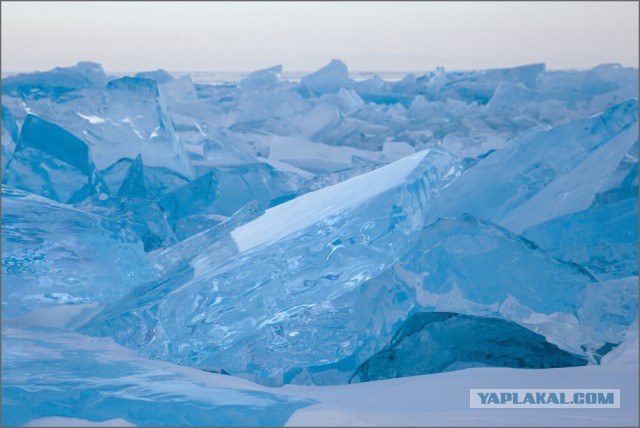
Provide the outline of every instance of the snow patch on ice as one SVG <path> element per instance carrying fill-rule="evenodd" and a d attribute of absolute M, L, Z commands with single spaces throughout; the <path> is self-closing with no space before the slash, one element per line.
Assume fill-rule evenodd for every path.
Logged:
<path fill-rule="evenodd" d="M 100 422 L 93 421 L 85 419 L 55 416 L 51 417 L 48 417 L 33 419 L 22 426 L 27 427 L 88 427 L 92 426 L 105 427 L 132 427 L 137 426 L 124 419 L 120 418 L 111 419 Z"/>
<path fill-rule="evenodd" d="M 349 209 L 364 201 L 372 198 L 402 183 L 405 179 L 420 163 L 430 150 L 425 150 L 378 169 L 332 186 L 326 187 L 314 192 L 306 194 L 288 202 L 266 210 L 263 215 L 252 221 L 233 230 L 231 234 L 240 251 L 243 252 L 281 239 L 316 223 L 341 211 Z M 371 183 L 379 183 L 379 186 L 372 186 Z"/>
<path fill-rule="evenodd" d="M 92 124 L 98 124 L 106 122 L 106 119 L 97 116 L 91 115 L 84 115 L 78 112 L 77 111 L 78 116 L 86 120 Z"/>

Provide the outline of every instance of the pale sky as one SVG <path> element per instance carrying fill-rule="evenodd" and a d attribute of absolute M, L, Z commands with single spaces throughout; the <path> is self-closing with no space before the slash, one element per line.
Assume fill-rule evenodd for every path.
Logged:
<path fill-rule="evenodd" d="M 288 71 L 316 70 L 334 58 L 342 59 L 352 71 L 425 71 L 440 66 L 453 70 L 505 67 L 545 61 L 549 69 L 586 69 L 602 63 L 618 62 L 625 66 L 638 67 L 639 37 L 638 2 L 289 2 L 6 2 L 2 1 L 2 72 L 48 70 L 56 66 L 70 66 L 82 60 L 100 62 L 107 71 L 137 71 L 163 68 L 170 71 L 249 71 L 280 64 Z"/>

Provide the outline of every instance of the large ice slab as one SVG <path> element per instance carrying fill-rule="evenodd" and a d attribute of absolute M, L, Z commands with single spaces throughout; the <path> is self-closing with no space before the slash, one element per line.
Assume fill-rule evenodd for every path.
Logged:
<path fill-rule="evenodd" d="M 312 94 L 317 95 L 327 93 L 338 92 L 340 88 L 344 86 L 349 82 L 347 66 L 342 61 L 333 59 L 329 64 L 315 72 L 303 77 L 300 84 Z"/>
<path fill-rule="evenodd" d="M 105 144 L 95 143 L 99 149 L 95 159 L 101 158 L 96 162 L 100 168 L 106 167 L 123 157 L 135 158 L 140 153 L 148 166 L 169 168 L 189 178 L 194 174 L 182 145 L 177 137 L 164 100 L 160 95 L 156 81 L 147 79 L 124 77 L 107 83 L 106 88 L 108 95 L 110 113 L 108 122 L 100 122 L 104 126 L 91 129 Z"/>
<path fill-rule="evenodd" d="M 495 366 L 519 368 L 549 368 L 587 365 L 588 361 L 585 357 L 569 353 L 546 341 L 544 337 L 514 323 L 498 318 L 488 318 L 445 312 L 420 312 L 414 314 L 404 322 L 387 346 L 360 365 L 353 375 L 351 382 L 357 381 L 364 382 L 433 373 L 438 373 L 477 366 Z"/>
<path fill-rule="evenodd" d="M 440 216 L 455 216 L 467 212 L 503 225 L 518 233 L 547 219 L 581 210 L 589 206 L 598 188 L 599 182 L 613 172 L 624 155 L 637 138 L 638 128 L 638 101 L 634 99 L 616 105 L 599 115 L 550 129 L 540 128 L 531 129 L 481 161 L 467 171 L 434 203 L 437 207 L 432 211 Z M 593 168 L 602 159 L 603 177 Z M 596 174 L 597 180 L 589 180 L 590 173 Z"/>
<path fill-rule="evenodd" d="M 277 84 L 280 78 L 280 74 L 282 73 L 282 65 L 277 65 L 272 67 L 265 69 L 252 72 L 245 78 L 240 81 L 239 86 L 244 89 L 267 89 L 271 88 Z"/>
<path fill-rule="evenodd" d="M 602 278 L 615 278 L 638 274 L 638 142 L 637 137 L 634 143 L 610 147 L 609 151 L 596 150 L 592 156 L 599 155 L 589 162 L 587 169 L 581 168 L 580 174 L 569 174 L 576 183 L 563 199 L 576 199 L 574 195 L 580 195 L 580 207 L 590 203 L 585 209 L 556 217 L 525 230 L 523 235 L 535 241 L 555 256 L 581 264 Z M 621 155 L 621 151 L 628 147 L 627 153 Z"/>
<path fill-rule="evenodd" d="M 168 168 L 191 179 L 194 173 L 184 148 L 176 133 L 164 98 L 159 91 L 157 82 L 151 79 L 128 77 L 108 81 L 105 85 L 96 85 L 68 88 L 64 99 L 60 99 L 50 94 L 23 96 L 3 96 L 3 102 L 14 110 L 22 110 L 22 114 L 32 113 L 67 130 L 87 143 L 91 148 L 94 161 L 98 169 L 104 169 L 123 158 L 135 159 L 139 154 L 143 155 L 145 165 Z"/>
<path fill-rule="evenodd" d="M 162 69 L 158 69 L 158 70 L 142 72 L 137 73 L 134 77 L 155 80 L 159 84 L 165 83 L 170 81 L 174 79 L 172 75 L 167 71 Z"/>
<path fill-rule="evenodd" d="M 2 185 L 2 292 L 3 318 L 35 308 L 71 304 L 113 301 L 137 285 L 155 277 L 155 270 L 151 267 L 141 242 L 136 235 L 117 222 L 63 205 L 50 200 Z"/>
<path fill-rule="evenodd" d="M 497 317 L 516 322 L 544 335 L 549 341 L 580 353 L 581 345 L 590 340 L 573 315 L 580 306 L 582 293 L 587 285 L 596 282 L 596 278 L 578 265 L 555 259 L 532 242 L 503 228 L 470 215 L 464 215 L 457 218 L 444 218 L 424 228 L 414 246 L 408 249 L 399 260 L 379 275 L 368 280 L 358 293 L 358 301 L 348 325 L 360 336 L 357 361 L 362 362 L 380 349 L 395 333 L 402 321 L 415 311 L 443 311 L 474 315 Z"/>
<path fill-rule="evenodd" d="M 582 161 L 569 171 L 549 171 L 550 175 L 558 174 L 552 181 L 535 195 L 522 203 L 501 219 L 500 223 L 514 231 L 521 232 L 533 222 L 540 223 L 550 219 L 582 210 L 588 208 L 597 194 L 606 190 L 608 178 L 614 175 L 630 150 L 637 146 L 638 124 L 637 100 L 614 107 L 598 117 L 607 125 L 605 129 L 592 128 L 592 132 L 599 136 L 594 139 L 595 146 L 585 148 L 588 152 L 586 157 L 576 156 Z M 631 118 L 630 124 L 621 117 L 620 122 L 616 123 L 616 115 Z M 562 141 L 565 151 L 568 144 L 565 137 Z M 580 123 L 576 123 L 571 126 L 575 129 Z M 552 138 L 561 138 L 558 134 Z M 621 110 L 616 112 L 616 107 Z"/>
<path fill-rule="evenodd" d="M 219 260 L 215 253 L 205 253 L 175 271 L 175 275 L 137 292 L 99 314 L 87 329 L 94 334 L 111 335 L 119 342 L 139 349 L 143 354 L 190 364 L 219 366 L 232 373 L 249 372 L 262 376 L 281 376 L 288 368 L 335 361 L 354 352 L 358 337 L 341 322 L 349 317 L 356 297 L 350 292 L 397 260 L 411 245 L 413 234 L 422 227 L 424 213 L 432 199 L 459 172 L 457 160 L 445 152 L 434 150 L 416 154 L 371 172 L 303 196 L 269 209 L 263 215 L 231 232 L 232 243 L 237 246 L 240 254 Z M 287 350 L 286 361 L 280 357 Z"/>
<path fill-rule="evenodd" d="M 3 183 L 30 192 L 64 203 L 74 203 L 79 202 L 95 194 L 109 193 L 106 186 L 96 169 L 88 145 L 64 129 L 33 115 L 28 115 L 22 127 L 19 139 L 14 152 L 4 171 Z"/>
<path fill-rule="evenodd" d="M 427 158 L 428 151 L 408 156 L 390 165 L 346 181 L 297 198 L 284 205 L 270 209 L 258 219 L 233 231 L 232 235 L 241 251 L 276 241 L 297 232 L 354 207 L 395 187 L 400 186 L 406 181 L 413 179 L 412 175 L 422 164 L 423 168 L 428 167 L 428 161 L 432 161 L 435 175 L 429 178 L 435 182 L 441 178 L 452 178 L 458 171 L 450 156 L 435 151 Z"/>
<path fill-rule="evenodd" d="M 25 95 L 30 98 L 51 97 L 64 100 L 69 92 L 78 89 L 94 87 L 102 85 L 106 82 L 106 77 L 101 65 L 96 63 L 88 62 L 79 62 L 76 66 L 68 67 L 58 67 L 46 72 L 39 72 L 24 74 L 20 74 L 2 79 L 2 87 L 3 95 L 13 96 L 17 97 Z"/>

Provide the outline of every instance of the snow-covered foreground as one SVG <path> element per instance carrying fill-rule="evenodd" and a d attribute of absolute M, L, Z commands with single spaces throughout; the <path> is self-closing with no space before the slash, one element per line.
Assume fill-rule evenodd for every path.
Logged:
<path fill-rule="evenodd" d="M 627 343 L 624 350 L 608 356 L 601 366 L 594 366 L 536 370 L 500 368 L 474 368 L 451 372 L 347 385 L 320 387 L 304 387 L 289 385 L 282 388 L 283 392 L 317 400 L 321 402 L 298 410 L 287 421 L 286 426 L 638 426 L 638 341 L 636 336 Z M 621 389 L 621 405 L 619 409 L 471 409 L 469 405 L 469 392 L 471 388 L 480 389 L 578 389 L 582 388 Z"/>
<path fill-rule="evenodd" d="M 197 425 L 221 425 L 230 422 L 235 425 L 344 426 L 638 426 L 638 334 L 633 332 L 625 343 L 605 357 L 600 366 L 537 370 L 498 368 L 473 368 L 452 372 L 338 386 L 303 386 L 265 387 L 240 378 L 213 373 L 142 358 L 108 339 L 95 339 L 71 333 L 38 334 L 10 328 L 3 338 L 12 348 L 2 355 L 12 363 L 15 351 L 38 352 L 39 358 L 50 361 L 48 366 L 23 372 L 20 376 L 30 380 L 30 393 L 43 399 L 30 401 L 34 408 L 13 413 L 12 419 L 3 419 L 4 425 L 47 426 L 133 426 L 137 422 L 150 420 L 147 412 L 155 410 L 160 418 L 168 412 L 183 416 L 185 421 L 201 421 Z M 469 404 L 470 388 L 621 389 L 621 404 L 619 409 L 470 409 Z M 99 399 L 94 403 L 90 394 L 82 394 L 82 383 L 103 392 L 103 400 L 119 396 L 124 399 L 120 405 L 99 410 L 102 417 L 71 418 L 63 415 L 74 412 L 72 405 L 86 407 L 87 414 L 100 407 Z M 84 362 L 89 368 L 88 379 L 70 379 L 64 367 L 74 367 L 74 360 L 56 361 L 55 349 L 75 348 L 71 355 L 89 356 Z M 45 391 L 45 377 L 53 381 L 58 375 L 74 387 L 54 400 Z M 15 397 L 11 387 L 3 394 L 3 411 L 10 411 Z M 101 371 L 101 365 L 115 364 L 126 371 Z M 240 413 L 234 410 L 234 400 L 246 409 Z M 12 346 L 19 337 L 24 341 L 22 347 Z M 192 413 L 199 411 L 203 420 Z M 44 369 L 52 369 L 47 376 Z"/>

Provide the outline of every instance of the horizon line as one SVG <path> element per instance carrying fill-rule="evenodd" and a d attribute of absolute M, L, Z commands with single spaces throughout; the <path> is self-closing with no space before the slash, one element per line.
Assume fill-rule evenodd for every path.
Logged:
<path fill-rule="evenodd" d="M 533 65 L 544 64 L 547 71 L 585 71 L 605 65 L 618 66 L 622 68 L 633 69 L 637 69 L 640 67 L 625 66 L 618 62 L 605 62 L 589 67 L 549 68 L 545 62 L 530 62 L 512 66 L 506 66 L 475 68 L 448 68 L 444 66 L 438 66 L 434 68 L 416 69 L 348 69 L 349 74 L 354 73 L 404 73 L 409 74 L 419 72 L 426 72 L 435 71 L 439 68 L 443 68 L 446 71 L 456 72 L 469 71 L 477 71 L 518 68 Z M 135 70 L 108 70 L 103 68 L 104 74 L 112 74 L 135 73 L 163 70 L 169 73 L 179 73 L 183 74 L 200 73 L 237 74 L 250 73 L 266 69 L 263 67 L 254 69 L 222 70 L 171 70 L 162 67 L 158 68 L 150 68 Z M 41 73 L 49 72 L 56 68 L 71 68 L 78 64 L 67 66 L 57 66 L 47 70 L 0 70 L 1 74 L 18 74 Z M 284 70 L 280 74 L 295 73 L 312 73 L 317 71 L 324 67 L 312 69 Z M 94 61 L 77 61 L 80 62 L 92 62 L 103 65 Z"/>

